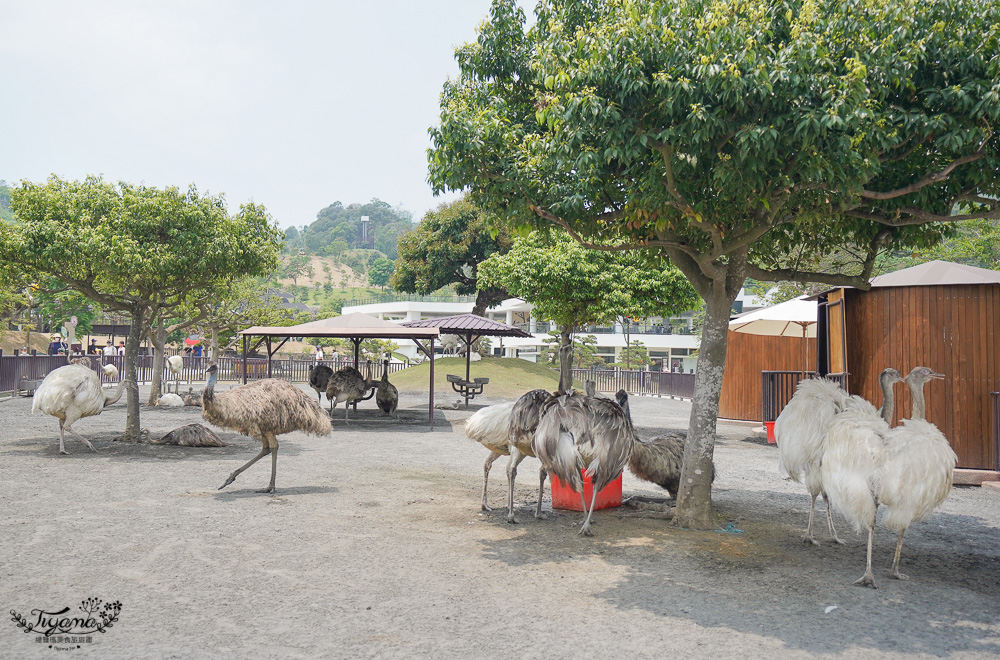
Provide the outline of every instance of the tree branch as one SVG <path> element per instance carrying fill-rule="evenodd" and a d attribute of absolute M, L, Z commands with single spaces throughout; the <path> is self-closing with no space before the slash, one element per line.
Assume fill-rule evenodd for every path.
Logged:
<path fill-rule="evenodd" d="M 985 146 L 992 135 L 992 131 L 988 131 L 975 152 L 956 159 L 943 169 L 938 172 L 932 173 L 917 181 L 907 186 L 886 192 L 863 190 L 860 197 L 867 199 L 885 200 L 900 197 L 912 193 L 917 192 L 927 186 L 946 180 L 953 170 L 964 164 L 976 161 L 985 155 Z"/>

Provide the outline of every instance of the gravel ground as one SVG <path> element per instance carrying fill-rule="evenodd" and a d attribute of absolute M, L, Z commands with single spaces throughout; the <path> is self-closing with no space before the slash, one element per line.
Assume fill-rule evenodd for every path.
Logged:
<path fill-rule="evenodd" d="M 522 463 L 516 496 L 519 525 L 506 524 L 504 460 L 495 463 L 489 493 L 494 512 L 482 513 L 479 504 L 485 449 L 465 438 L 461 426 L 472 410 L 437 411 L 435 430 L 427 428 L 425 399 L 405 393 L 401 420 L 378 419 L 369 401 L 348 427 L 337 417 L 332 437 L 282 436 L 275 495 L 253 493 L 268 481 L 268 461 L 261 461 L 224 490 L 217 490 L 229 473 L 259 451 L 256 440 L 216 429 L 229 446 L 204 449 L 113 442 L 124 427 L 125 405 L 118 404 L 76 426 L 100 451 L 91 453 L 75 438 L 66 439 L 71 456 L 59 456 L 56 420 L 30 413 L 30 398 L 0 401 L 0 557 L 0 605 L 33 622 L 38 610 L 75 612 L 85 598 L 122 603 L 114 626 L 82 643 L 47 641 L 21 631 L 10 615 L 0 627 L 0 657 L 191 658 L 437 657 L 723 657 L 971 658 L 1000 656 L 1000 492 L 958 487 L 936 513 L 907 532 L 901 569 L 910 581 L 888 578 L 895 536 L 879 527 L 874 558 L 878 591 L 851 585 L 864 571 L 865 540 L 838 518 L 846 547 L 828 543 L 821 523 L 819 548 L 800 542 L 810 502 L 803 486 L 778 478 L 776 450 L 762 442 L 748 425 L 720 423 L 714 498 L 720 531 L 685 532 L 652 513 L 613 508 L 595 513 L 593 538 L 577 535 L 580 513 L 553 511 L 546 492 L 544 521 L 532 518 L 537 486 L 534 459 Z M 646 398 L 632 400 L 632 413 L 643 438 L 686 426 L 689 402 Z M 154 439 L 183 424 L 200 421 L 200 408 L 142 409 L 142 423 Z M 625 473 L 624 494 L 663 497 L 666 493 Z"/>

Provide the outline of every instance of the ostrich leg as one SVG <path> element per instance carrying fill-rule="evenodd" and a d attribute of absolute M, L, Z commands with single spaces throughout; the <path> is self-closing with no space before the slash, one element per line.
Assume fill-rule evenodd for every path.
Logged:
<path fill-rule="evenodd" d="M 899 563 L 905 530 L 898 532 L 897 544 L 895 551 L 893 565 L 890 573 L 891 577 L 902 580 L 908 580 L 908 576 L 899 572 Z"/>
<path fill-rule="evenodd" d="M 276 461 L 277 445 L 276 441 L 272 442 L 268 442 L 269 438 L 262 439 L 262 449 L 257 455 L 245 464 L 230 474 L 225 483 L 219 487 L 219 491 L 235 481 L 235 478 L 270 452 L 272 455 L 272 470 L 271 481 L 269 487 L 257 492 L 273 492 L 276 469 Z"/>
<path fill-rule="evenodd" d="M 489 473 L 494 462 L 503 454 L 493 451 L 487 458 L 484 464 L 484 481 L 481 506 L 482 511 L 493 511 L 487 504 L 487 486 Z"/>
<path fill-rule="evenodd" d="M 88 448 L 95 452 L 99 451 L 91 443 L 88 439 L 81 435 L 69 426 L 65 429 L 69 431 L 83 442 L 85 443 Z"/>
<path fill-rule="evenodd" d="M 590 528 L 590 522 L 593 510 L 596 502 L 597 488 L 592 485 L 592 498 L 589 510 L 587 508 L 583 489 L 581 487 L 581 499 L 586 515 L 584 522 L 579 533 L 586 536 L 592 536 L 593 534 Z"/>
<path fill-rule="evenodd" d="M 539 488 L 538 501 L 536 506 L 535 517 L 537 519 L 541 519 L 543 518 L 541 510 L 542 508 L 542 501 L 544 484 L 547 476 L 547 472 L 544 467 L 539 467 Z"/>
<path fill-rule="evenodd" d="M 507 467 L 508 485 L 508 511 L 507 522 L 512 524 L 516 523 L 514 516 L 514 507 L 513 503 L 514 497 L 514 485 L 516 477 L 518 464 L 526 457 L 514 447 L 510 447 L 510 459 Z"/>
<path fill-rule="evenodd" d="M 61 454 L 69 455 L 69 452 L 65 450 L 64 445 L 64 420 L 60 419 L 59 422 L 60 439 L 59 452 Z"/>
<path fill-rule="evenodd" d="M 838 537 L 834 525 L 832 513 L 832 508 L 828 497 L 825 491 L 821 493 L 826 504 L 826 515 L 829 529 L 832 540 L 838 544 L 844 545 L 846 543 Z"/>
<path fill-rule="evenodd" d="M 867 561 L 866 572 L 861 578 L 854 582 L 855 585 L 864 586 L 869 586 L 878 589 L 877 585 L 874 580 L 871 561 L 874 531 L 874 522 L 873 520 L 869 530 L 867 553 Z"/>

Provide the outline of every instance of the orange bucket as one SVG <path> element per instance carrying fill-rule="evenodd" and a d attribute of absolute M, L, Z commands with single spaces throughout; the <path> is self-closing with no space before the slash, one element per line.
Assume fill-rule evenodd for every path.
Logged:
<path fill-rule="evenodd" d="M 556 476 L 552 474 L 551 485 L 552 505 L 554 509 L 560 509 L 576 511 L 583 511 L 581 496 Z M 622 498 L 622 477 L 620 474 L 617 479 L 611 482 L 597 494 L 594 506 L 594 510 L 621 506 Z M 593 491 L 592 483 L 582 469 L 584 484 L 584 496 L 589 506 Z"/>
<path fill-rule="evenodd" d="M 764 422 L 764 426 L 766 430 L 766 435 L 768 444 L 776 444 L 776 438 L 774 432 L 774 426 L 775 422 L 771 421 L 772 422 Z"/>

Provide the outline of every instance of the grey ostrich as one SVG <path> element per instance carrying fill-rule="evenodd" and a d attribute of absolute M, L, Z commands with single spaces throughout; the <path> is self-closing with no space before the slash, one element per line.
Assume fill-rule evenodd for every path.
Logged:
<path fill-rule="evenodd" d="M 108 394 L 103 391 L 98 374 L 89 366 L 79 362 L 75 362 L 54 370 L 48 374 L 34 393 L 32 409 L 33 414 L 37 411 L 56 417 L 59 421 L 59 454 L 70 454 L 64 448 L 64 430 L 68 430 L 79 438 L 93 451 L 97 451 L 91 442 L 72 429 L 72 424 L 81 418 L 100 414 L 104 408 L 117 402 L 121 397 L 125 381 L 119 380 L 117 387 Z M 113 368 L 101 367 L 105 374 L 111 374 Z"/>
<path fill-rule="evenodd" d="M 352 403 L 362 398 L 366 395 L 371 384 L 369 378 L 363 375 L 355 367 L 345 367 L 335 372 L 330 376 L 327 386 L 326 395 L 331 405 L 331 418 L 335 405 L 341 402 L 345 402 L 345 422 L 349 422 L 349 408 Z M 368 370 L 370 375 L 370 363 Z"/>
<path fill-rule="evenodd" d="M 262 445 L 261 453 L 230 474 L 220 490 L 234 481 L 236 477 L 267 454 L 271 455 L 271 476 L 268 486 L 256 492 L 274 493 L 275 485 L 278 443 L 276 436 L 297 431 L 318 435 L 325 435 L 331 432 L 330 419 L 318 404 L 312 402 L 311 397 L 289 382 L 278 379 L 263 379 L 216 394 L 214 390 L 218 375 L 217 363 L 212 362 L 206 370 L 208 378 L 202 397 L 202 417 L 214 425 L 236 431 L 257 439 Z"/>
<path fill-rule="evenodd" d="M 377 388 L 375 397 L 378 408 L 385 414 L 393 417 L 397 417 L 396 413 L 398 406 L 398 389 L 388 381 L 388 370 L 389 360 L 385 359 L 383 365 L 383 372 Z"/>
<path fill-rule="evenodd" d="M 322 364 L 318 364 L 309 369 L 308 380 L 310 387 L 316 391 L 317 395 L 317 403 L 321 404 L 322 395 L 326 393 L 328 384 L 333 371 L 329 366 Z M 333 406 L 331 401 L 330 411 L 332 415 L 333 410 Z"/>
<path fill-rule="evenodd" d="M 532 444 L 535 454 L 548 472 L 557 476 L 579 494 L 586 514 L 579 534 L 591 536 L 590 522 L 597 493 L 620 475 L 634 448 L 634 430 L 624 410 L 616 402 L 600 397 L 590 397 L 572 392 L 553 396 L 543 405 Z M 592 481 L 592 496 L 589 509 L 585 500 L 581 468 Z"/>
<path fill-rule="evenodd" d="M 515 403 L 511 411 L 508 433 L 509 462 L 507 467 L 508 485 L 508 510 L 507 523 L 515 524 L 513 501 L 517 467 L 526 456 L 537 457 L 537 453 L 533 445 L 533 439 L 539 422 L 541 408 L 552 395 L 544 389 L 535 389 L 524 394 Z M 543 466 L 539 468 L 539 494 L 534 518 L 541 518 L 542 495 L 547 472 Z"/>

